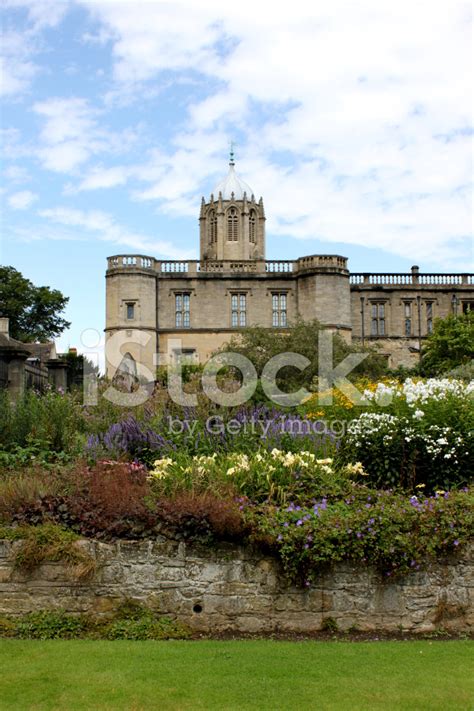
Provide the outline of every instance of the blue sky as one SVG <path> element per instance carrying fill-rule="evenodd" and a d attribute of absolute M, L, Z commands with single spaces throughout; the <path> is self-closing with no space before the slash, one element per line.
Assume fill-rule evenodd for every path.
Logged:
<path fill-rule="evenodd" d="M 138 253 L 171 259 L 198 257 L 198 204 L 226 172 L 229 141 L 236 141 L 237 171 L 264 200 L 267 218 L 267 258 L 290 258 L 317 253 L 338 253 L 349 257 L 351 271 L 406 271 L 417 262 L 423 271 L 464 271 L 472 269 L 472 30 L 469 3 L 451 2 L 303 2 L 260 4 L 246 0 L 230 5 L 216 0 L 161 2 L 2 0 L 2 186 L 1 263 L 14 266 L 35 283 L 54 286 L 70 297 L 67 315 L 73 326 L 59 340 L 60 349 L 90 343 L 92 334 L 80 337 L 84 329 L 104 329 L 105 258 L 117 253 Z"/>

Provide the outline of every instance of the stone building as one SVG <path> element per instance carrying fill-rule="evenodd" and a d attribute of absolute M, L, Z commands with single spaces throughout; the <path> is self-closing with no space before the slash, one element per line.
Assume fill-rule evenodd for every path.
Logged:
<path fill-rule="evenodd" d="M 25 389 L 32 388 L 41 391 L 45 389 L 48 384 L 57 389 L 61 388 L 65 392 L 67 385 L 67 374 L 68 366 L 66 362 L 57 355 L 54 342 L 40 343 L 25 343 L 10 337 L 9 318 L 0 318 L 0 388 L 8 391 L 13 398 L 21 396 Z"/>
<path fill-rule="evenodd" d="M 282 330 L 298 318 L 308 321 L 315 318 L 347 339 L 378 345 L 392 367 L 414 365 L 419 357 L 421 343 L 432 328 L 434 319 L 474 308 L 474 274 L 425 274 L 414 265 L 409 273 L 349 273 L 347 258 L 337 255 L 311 255 L 292 260 L 267 260 L 265 250 L 265 213 L 262 197 L 257 202 L 251 188 L 236 175 L 232 153 L 229 171 L 207 202 L 203 197 L 200 212 L 200 260 L 162 261 L 145 255 L 120 255 L 109 257 L 106 275 L 106 302 L 107 374 L 111 377 L 120 369 L 124 377 L 152 379 L 157 364 L 179 359 L 194 363 L 202 363 L 242 327 L 253 325 Z"/>

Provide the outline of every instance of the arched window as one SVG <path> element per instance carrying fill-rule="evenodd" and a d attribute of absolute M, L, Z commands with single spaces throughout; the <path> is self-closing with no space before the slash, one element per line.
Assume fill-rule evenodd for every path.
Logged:
<path fill-rule="evenodd" d="M 232 207 L 228 210 L 227 217 L 227 237 L 228 241 L 238 241 L 238 215 L 236 207 Z"/>
<path fill-rule="evenodd" d="M 256 214 L 255 210 L 251 209 L 249 215 L 249 240 L 252 244 L 256 242 Z"/>
<path fill-rule="evenodd" d="M 213 244 L 213 243 L 217 242 L 217 217 L 215 211 L 211 210 L 208 215 L 208 232 L 209 244 Z"/>

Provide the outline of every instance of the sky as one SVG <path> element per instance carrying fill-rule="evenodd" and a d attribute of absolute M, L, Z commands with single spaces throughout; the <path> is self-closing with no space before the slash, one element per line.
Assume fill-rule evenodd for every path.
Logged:
<path fill-rule="evenodd" d="M 105 328 L 105 257 L 116 254 L 144 254 L 163 259 L 197 259 L 199 252 L 198 219 L 200 201 L 226 173 L 230 141 L 235 143 L 236 171 L 265 202 L 268 258 L 291 259 L 310 254 L 338 253 L 348 257 L 351 271 L 406 272 L 416 263 L 423 272 L 472 271 L 472 4 L 455 0 L 388 0 L 263 2 L 202 0 L 118 2 L 114 0 L 1 0 L 2 22 L 1 94 L 2 200 L 0 264 L 14 266 L 35 283 L 59 289 L 70 298 L 66 316 L 73 324 L 58 340 L 59 351 L 74 346 L 86 353 Z"/>

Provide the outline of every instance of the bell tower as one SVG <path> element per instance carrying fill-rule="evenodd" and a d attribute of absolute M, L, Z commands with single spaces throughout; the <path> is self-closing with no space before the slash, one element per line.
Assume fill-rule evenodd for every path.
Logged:
<path fill-rule="evenodd" d="M 207 203 L 202 197 L 200 216 L 200 260 L 265 260 L 265 215 L 262 197 L 256 202 L 252 189 L 236 175 L 235 168 L 234 153 L 231 149 L 228 174 L 216 187 Z"/>

